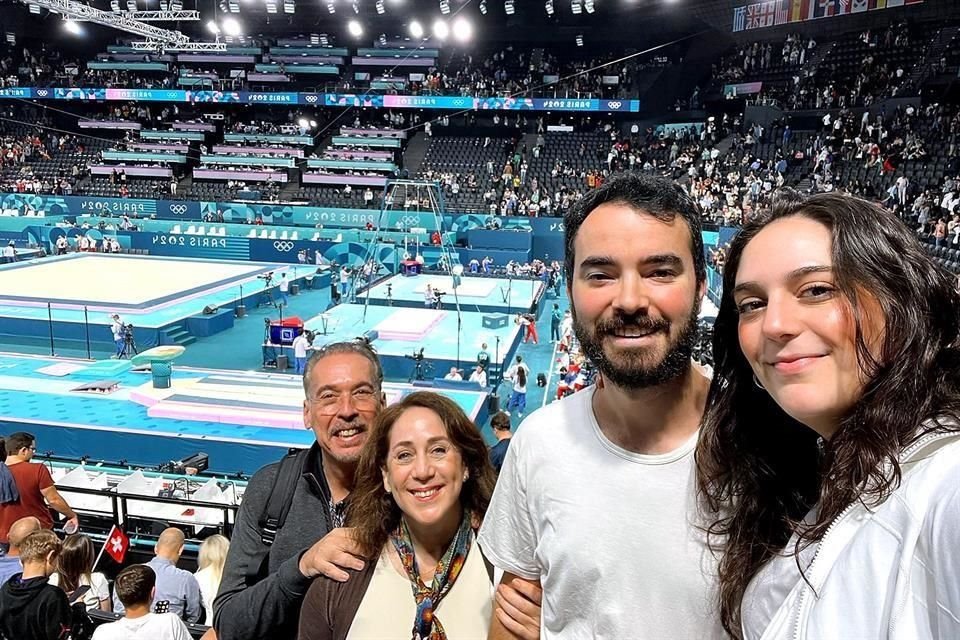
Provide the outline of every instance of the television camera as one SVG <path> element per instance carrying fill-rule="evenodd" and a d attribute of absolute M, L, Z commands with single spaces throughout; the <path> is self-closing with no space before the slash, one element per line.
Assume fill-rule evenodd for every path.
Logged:
<path fill-rule="evenodd" d="M 274 276 L 274 271 L 270 271 L 263 274 L 258 275 L 257 278 L 263 280 L 265 284 L 264 287 L 270 287 L 272 283 Z"/>
<path fill-rule="evenodd" d="M 426 376 L 432 370 L 432 366 L 429 362 L 425 362 L 424 349 L 422 346 L 419 350 L 415 350 L 410 354 L 403 356 L 414 361 L 414 368 L 409 377 L 407 382 L 411 382 L 414 380 L 424 380 Z"/>
<path fill-rule="evenodd" d="M 123 342 L 123 346 L 119 358 L 128 358 L 132 354 L 137 354 L 139 353 L 134 336 L 134 325 L 130 323 L 121 323 L 121 335 Z"/>

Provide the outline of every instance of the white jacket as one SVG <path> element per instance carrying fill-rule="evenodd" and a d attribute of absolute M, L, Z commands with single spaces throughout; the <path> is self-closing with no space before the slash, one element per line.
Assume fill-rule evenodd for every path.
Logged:
<path fill-rule="evenodd" d="M 800 576 L 795 556 L 775 557 L 751 582 L 742 604 L 744 638 L 748 640 L 933 640 L 960 639 L 960 433 L 926 435 L 902 454 L 902 484 L 881 504 L 870 509 L 856 502 L 832 523 L 821 542 L 801 555 L 807 581 Z M 795 539 L 786 548 L 793 551 Z"/>

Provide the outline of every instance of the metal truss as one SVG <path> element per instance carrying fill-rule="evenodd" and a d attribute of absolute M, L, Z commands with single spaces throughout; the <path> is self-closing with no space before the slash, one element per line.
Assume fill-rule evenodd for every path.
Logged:
<path fill-rule="evenodd" d="M 188 42 L 172 45 L 162 41 L 152 40 L 146 41 L 135 41 L 131 43 L 133 49 L 139 51 L 157 51 L 172 52 L 176 51 L 191 52 L 224 51 L 227 46 L 225 42 Z"/>
<path fill-rule="evenodd" d="M 192 10 L 182 10 L 176 11 L 170 10 L 168 11 L 148 11 L 122 12 L 115 14 L 143 22 L 176 21 L 200 21 L 200 11 Z"/>
<path fill-rule="evenodd" d="M 168 45 L 181 45 L 189 42 L 189 38 L 180 32 L 161 28 L 150 25 L 124 15 L 100 10 L 73 0 L 19 0 L 25 4 L 38 6 L 59 14 L 68 19 L 97 23 L 131 33 L 137 34 Z"/>

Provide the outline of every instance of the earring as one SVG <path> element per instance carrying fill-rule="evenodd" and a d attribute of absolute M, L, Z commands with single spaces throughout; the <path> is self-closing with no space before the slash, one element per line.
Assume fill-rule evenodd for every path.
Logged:
<path fill-rule="evenodd" d="M 465 471 L 463 478 L 463 482 L 465 482 L 468 480 L 469 476 L 469 471 Z"/>
<path fill-rule="evenodd" d="M 753 381 L 756 387 L 760 389 L 765 391 L 765 389 L 759 380 L 756 374 L 757 373 L 753 373 Z"/>
<path fill-rule="evenodd" d="M 386 488 L 385 490 L 387 495 L 391 494 L 391 490 L 390 488 Z"/>

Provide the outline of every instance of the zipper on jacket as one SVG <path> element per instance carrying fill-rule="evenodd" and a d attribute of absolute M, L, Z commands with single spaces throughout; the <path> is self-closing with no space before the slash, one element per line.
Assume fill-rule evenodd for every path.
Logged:
<path fill-rule="evenodd" d="M 828 527 L 816 550 L 812 559 L 805 572 L 805 576 L 810 576 L 813 572 L 815 565 L 817 559 L 832 530 L 853 510 L 858 503 L 852 501 Z M 800 632 L 801 628 L 802 615 L 807 594 L 814 588 L 809 584 L 808 579 L 804 579 L 805 585 L 801 592 L 796 615 L 794 636 L 795 640 L 801 640 Z"/>
<path fill-rule="evenodd" d="M 859 504 L 855 501 L 846 507 L 841 513 L 828 527 L 806 571 L 807 575 L 812 574 L 815 563 L 832 530 Z M 902 451 L 899 457 L 902 463 L 908 460 L 912 454 L 930 442 L 942 437 L 949 436 L 951 432 L 940 432 L 926 434 Z M 797 608 L 796 615 L 794 636 L 795 640 L 801 640 L 801 624 L 807 593 L 813 589 L 810 584 L 806 584 L 801 592 Z M 896 619 L 892 615 L 889 628 L 891 630 Z"/>

